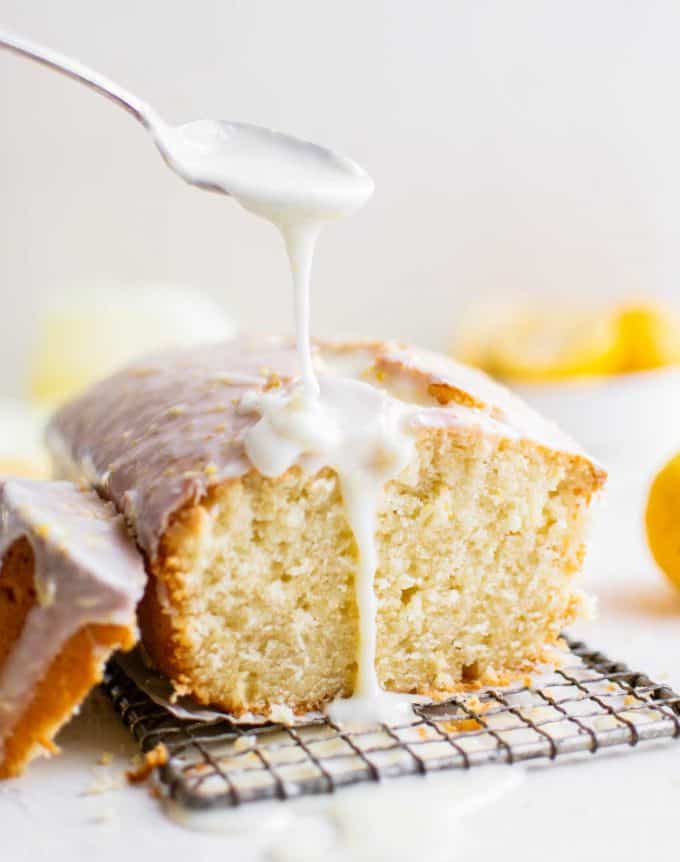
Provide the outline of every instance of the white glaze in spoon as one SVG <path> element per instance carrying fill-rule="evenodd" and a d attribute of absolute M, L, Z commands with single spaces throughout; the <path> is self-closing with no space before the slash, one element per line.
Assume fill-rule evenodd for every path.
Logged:
<path fill-rule="evenodd" d="M 374 185 L 367 173 L 351 160 L 321 146 L 254 125 L 221 121 L 202 120 L 179 126 L 169 126 L 159 121 L 151 129 L 157 144 L 169 165 L 186 180 L 195 185 L 231 195 L 246 209 L 275 224 L 281 231 L 287 248 L 293 280 L 298 351 L 306 401 L 319 393 L 312 363 L 309 328 L 309 280 L 314 248 L 319 231 L 325 222 L 350 214 L 364 204 L 372 194 Z"/>

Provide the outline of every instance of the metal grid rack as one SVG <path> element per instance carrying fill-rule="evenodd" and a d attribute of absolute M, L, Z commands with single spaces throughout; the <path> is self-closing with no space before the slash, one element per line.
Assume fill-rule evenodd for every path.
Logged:
<path fill-rule="evenodd" d="M 262 799 L 282 799 L 334 791 L 343 785 L 452 768 L 468 768 L 494 762 L 512 763 L 537 758 L 559 759 L 565 756 L 617 746 L 634 746 L 643 741 L 680 737 L 680 696 L 666 686 L 660 685 L 578 642 L 569 641 L 570 654 L 565 664 L 533 684 L 479 692 L 434 705 L 416 707 L 409 723 L 348 731 L 325 719 L 298 728 L 269 725 L 253 727 L 235 726 L 225 718 L 210 723 L 178 719 L 153 701 L 131 681 L 113 660 L 107 671 L 104 685 L 121 717 L 146 753 L 162 742 L 169 752 L 168 762 L 157 771 L 164 792 L 176 803 L 192 810 L 231 806 Z"/>

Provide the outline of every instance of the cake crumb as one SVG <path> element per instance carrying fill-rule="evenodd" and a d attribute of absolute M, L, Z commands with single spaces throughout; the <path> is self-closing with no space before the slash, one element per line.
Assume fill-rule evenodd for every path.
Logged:
<path fill-rule="evenodd" d="M 85 789 L 81 795 L 88 796 L 100 795 L 112 791 L 121 789 L 123 783 L 121 777 L 114 777 L 110 772 L 98 775 L 92 783 Z"/>
<path fill-rule="evenodd" d="M 264 387 L 264 391 L 271 391 L 272 389 L 279 388 L 282 384 L 281 378 L 274 371 L 268 375 L 266 383 Z"/>
<path fill-rule="evenodd" d="M 447 733 L 461 733 L 475 731 L 483 729 L 483 726 L 480 722 L 473 718 L 465 718 L 441 722 L 440 725 Z"/>
<path fill-rule="evenodd" d="M 141 765 L 126 772 L 126 776 L 129 783 L 135 784 L 144 782 L 156 768 L 164 765 L 168 762 L 169 756 L 167 748 L 163 743 L 159 743 L 152 749 L 146 753 Z"/>
<path fill-rule="evenodd" d="M 113 757 L 113 753 L 108 751 L 103 751 L 100 755 L 97 762 L 101 765 L 108 765 L 112 763 Z"/>

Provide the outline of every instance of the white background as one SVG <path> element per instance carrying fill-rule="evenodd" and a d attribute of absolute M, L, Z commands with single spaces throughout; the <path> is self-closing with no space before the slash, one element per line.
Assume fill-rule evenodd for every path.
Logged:
<path fill-rule="evenodd" d="M 462 304 L 491 290 L 594 294 L 655 292 L 673 294 L 680 274 L 680 112 L 680 3 L 649 0 L 512 1 L 316 0 L 210 0 L 97 3 L 90 0 L 2 0 L 0 24 L 72 54 L 136 91 L 172 120 L 214 117 L 258 122 L 332 145 L 357 159 L 373 174 L 378 188 L 373 202 L 352 220 L 330 227 L 321 239 L 315 274 L 312 324 L 316 332 L 384 334 L 444 347 Z M 0 51 L 0 345 L 0 391 L 18 391 L 39 298 L 74 284 L 86 287 L 104 278 L 123 282 L 163 279 L 200 286 L 222 301 L 244 326 L 268 330 L 292 330 L 283 250 L 276 232 L 227 201 L 186 187 L 166 169 L 142 130 L 127 115 L 82 87 Z"/>
<path fill-rule="evenodd" d="M 314 329 L 320 333 L 351 331 L 399 336 L 444 347 L 462 305 L 491 291 L 594 295 L 652 293 L 674 295 L 680 274 L 680 110 L 680 4 L 638 0 L 513 2 L 397 0 L 119 1 L 65 0 L 1 0 L 0 24 L 76 56 L 137 92 L 173 120 L 215 116 L 262 123 L 330 144 L 358 159 L 377 179 L 373 203 L 353 219 L 328 229 L 320 243 L 313 297 Z M 282 331 L 292 329 L 284 254 L 275 231 L 219 198 L 187 188 L 164 167 L 144 133 L 123 112 L 67 80 L 0 51 L 0 391 L 18 391 L 40 299 L 72 285 L 165 279 L 206 289 L 247 327 Z M 469 823 L 472 852 L 451 857 L 538 860 L 675 858 L 680 797 L 680 745 L 532 771 L 516 795 Z M 62 860 L 97 858 L 218 860 L 244 858 L 225 839 L 184 832 L 164 819 L 142 789 L 83 798 L 102 748 L 116 750 L 115 774 L 124 770 L 132 746 L 110 715 L 96 735 L 86 714 L 65 732 L 60 762 L 36 764 L 27 778 L 0 787 L 0 858 L 20 862 L 45 853 Z M 678 599 L 643 555 L 637 528 L 643 495 L 618 493 L 614 486 L 607 535 L 593 556 L 589 587 L 601 596 L 602 616 L 583 631 L 591 643 L 678 687 Z"/>

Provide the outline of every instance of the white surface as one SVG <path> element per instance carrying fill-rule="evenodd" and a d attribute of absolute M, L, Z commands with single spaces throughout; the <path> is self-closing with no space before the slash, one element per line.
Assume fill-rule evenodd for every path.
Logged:
<path fill-rule="evenodd" d="M 337 4 L 310 0 L 194 0 L 190 8 L 163 0 L 120 0 L 109 5 L 82 0 L 2 0 L 2 24 L 76 56 L 138 92 L 172 122 L 211 117 L 258 123 L 326 144 L 355 158 L 377 181 L 373 202 L 354 218 L 330 228 L 322 239 L 315 274 L 313 331 L 320 335 L 353 332 L 400 337 L 436 347 L 447 343 L 460 304 L 489 290 L 595 294 L 652 291 L 674 295 L 680 280 L 680 160 L 680 112 L 674 109 L 680 72 L 680 6 L 672 0 L 546 2 L 542 0 L 427 0 L 347 0 Z M 3 309 L 0 389 L 17 389 L 36 300 L 66 284 L 88 284 L 105 276 L 119 282 L 167 281 L 203 286 L 249 328 L 293 331 L 282 244 L 276 233 L 218 198 L 186 186 L 163 165 L 147 135 L 126 114 L 85 89 L 25 61 L 0 53 L 0 297 Z"/>
<path fill-rule="evenodd" d="M 617 862 L 637 862 L 653 851 L 655 858 L 674 859 L 677 848 L 677 814 L 680 803 L 680 742 L 667 742 L 659 746 L 587 756 L 580 763 L 560 764 L 539 763 L 529 767 L 525 780 L 507 796 L 464 820 L 462 831 L 451 848 L 450 860 L 470 858 L 469 853 L 484 853 L 483 857 L 526 862 L 569 862 L 600 858 Z M 250 862 L 249 840 L 186 830 L 167 819 L 146 788 L 125 786 L 97 795 L 83 795 L 92 784 L 108 775 L 120 776 L 136 748 L 103 699 L 91 703 L 60 737 L 65 754 L 54 761 L 36 763 L 25 778 L 0 784 L 0 823 L 2 827 L 0 858 L 18 862 L 31 862 L 48 852 L 51 862 L 97 858 L 97 862 L 144 862 L 156 858 L 168 862 L 209 862 L 228 859 Z M 591 644 L 660 680 L 680 688 L 680 594 L 668 587 L 646 558 L 637 528 L 641 488 L 615 476 L 609 510 L 604 512 L 596 539 L 589 581 L 600 597 L 601 619 L 578 630 Z M 110 768 L 96 764 L 104 750 L 117 754 Z M 450 773 L 451 782 L 465 782 L 465 773 Z"/>

